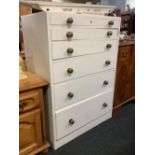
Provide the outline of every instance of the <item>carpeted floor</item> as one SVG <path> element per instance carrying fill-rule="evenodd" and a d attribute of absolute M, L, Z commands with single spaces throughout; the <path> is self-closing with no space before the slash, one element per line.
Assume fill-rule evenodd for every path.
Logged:
<path fill-rule="evenodd" d="M 101 124 L 84 134 L 67 144 L 60 148 L 56 151 L 49 149 L 48 153 L 42 154 L 39 155 L 135 155 L 135 104 L 133 103 L 129 103 L 122 107 L 117 116 Z"/>

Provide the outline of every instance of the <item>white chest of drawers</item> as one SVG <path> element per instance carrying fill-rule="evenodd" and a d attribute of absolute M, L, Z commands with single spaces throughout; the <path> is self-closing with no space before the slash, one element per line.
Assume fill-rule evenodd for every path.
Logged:
<path fill-rule="evenodd" d="M 113 97 L 115 78 L 118 45 L 120 22 L 120 18 L 116 17 L 111 17 L 100 15 L 77 14 L 73 13 L 59 13 L 42 12 L 22 17 L 22 22 L 26 54 L 27 65 L 29 70 L 38 74 L 50 82 L 47 92 L 49 133 L 49 137 L 54 149 L 56 149 L 78 136 L 94 127 L 100 123 L 110 118 L 112 114 Z"/>

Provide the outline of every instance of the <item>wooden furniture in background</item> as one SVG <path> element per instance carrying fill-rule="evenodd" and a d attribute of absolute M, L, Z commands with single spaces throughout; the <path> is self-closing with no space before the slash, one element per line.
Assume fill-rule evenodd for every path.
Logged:
<path fill-rule="evenodd" d="M 128 36 L 129 35 L 133 33 L 132 30 L 133 32 L 133 27 L 134 17 L 134 13 L 124 13 L 122 14 L 121 15 L 121 27 L 120 31 L 127 31 Z"/>
<path fill-rule="evenodd" d="M 49 144 L 47 141 L 46 137 L 45 118 L 44 110 L 43 93 L 43 87 L 47 86 L 48 84 L 47 82 L 36 75 L 28 72 L 26 72 L 27 78 L 22 80 L 20 80 L 19 87 L 19 93 L 20 91 L 19 98 L 19 154 L 22 155 L 33 155 L 42 152 L 48 151 Z"/>
<path fill-rule="evenodd" d="M 134 41 L 126 41 L 121 43 L 120 44 L 118 54 L 117 68 L 116 77 L 115 92 L 114 96 L 114 100 L 113 115 L 115 115 L 119 108 L 124 104 L 135 98 L 135 46 Z"/>

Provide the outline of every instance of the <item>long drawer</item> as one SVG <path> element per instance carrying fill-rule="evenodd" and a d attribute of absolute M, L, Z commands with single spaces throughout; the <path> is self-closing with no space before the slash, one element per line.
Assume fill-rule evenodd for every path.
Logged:
<path fill-rule="evenodd" d="M 77 56 L 83 55 L 96 53 L 103 52 L 116 52 L 118 49 L 118 41 L 116 40 L 110 40 L 106 41 L 100 40 L 96 41 L 96 40 L 74 40 L 70 42 L 66 41 L 52 42 L 51 47 L 52 55 L 53 59 L 57 59 L 66 58 Z"/>
<path fill-rule="evenodd" d="M 50 31 L 51 41 L 68 40 L 68 41 L 75 40 L 80 40 L 85 39 L 94 40 L 98 39 L 105 40 L 110 39 L 108 40 L 114 39 L 118 39 L 118 30 L 110 29 L 100 29 L 92 28 L 94 29 L 88 28 L 77 28 L 79 27 L 75 28 L 76 27 L 72 28 L 68 28 L 60 26 L 52 26 Z"/>
<path fill-rule="evenodd" d="M 110 89 L 112 90 L 114 89 L 115 71 L 116 70 L 114 70 L 110 71 L 102 72 L 81 78 L 75 79 L 77 80 L 72 80 L 65 82 L 53 85 L 54 91 L 54 97 L 55 103 L 54 101 L 54 106 L 56 110 L 72 105 L 82 100 L 90 97 L 108 90 Z"/>
<path fill-rule="evenodd" d="M 92 97 L 86 100 L 84 100 L 73 106 L 72 107 L 57 111 L 56 114 L 56 120 L 57 136 L 57 140 L 59 140 L 61 138 L 74 131 L 88 123 L 94 120 L 108 112 L 109 112 L 112 110 L 113 92 L 108 92 Z"/>
<path fill-rule="evenodd" d="M 54 25 L 58 25 L 75 26 L 99 26 L 103 28 L 119 28 L 120 26 L 120 18 L 118 17 L 113 17 L 97 15 L 91 15 L 81 14 L 83 15 L 78 14 L 62 13 L 64 14 L 60 13 L 51 13 L 53 14 L 49 14 L 50 22 L 50 24 Z"/>
<path fill-rule="evenodd" d="M 99 72 L 108 70 L 116 67 L 117 54 L 116 50 L 115 52 L 109 52 L 97 54 L 88 55 L 77 57 L 75 57 L 68 59 L 59 60 L 53 61 L 53 77 L 54 83 L 58 83 L 64 81 L 69 80 L 86 75 Z"/>

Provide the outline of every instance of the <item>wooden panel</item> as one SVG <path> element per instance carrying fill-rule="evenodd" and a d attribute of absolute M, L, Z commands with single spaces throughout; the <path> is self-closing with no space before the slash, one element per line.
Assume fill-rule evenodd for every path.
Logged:
<path fill-rule="evenodd" d="M 20 115 L 19 119 L 19 139 L 20 155 L 26 155 L 32 151 L 33 151 L 38 148 L 42 145 L 42 133 L 41 124 L 40 111 L 41 110 L 37 109 L 36 110 L 22 114 Z"/>
<path fill-rule="evenodd" d="M 135 96 L 135 46 L 132 46 L 132 51 L 131 64 L 131 96 Z"/>
<path fill-rule="evenodd" d="M 93 28 L 95 29 L 87 28 L 67 28 L 60 26 L 51 26 L 50 34 L 51 40 L 52 41 L 65 40 L 69 40 L 86 39 L 90 39 L 92 40 L 99 39 L 103 40 L 118 39 L 118 30 L 112 29 L 97 29 Z M 73 37 L 70 39 L 67 38 L 66 35 L 68 32 L 72 32 L 73 33 Z M 107 36 L 108 31 L 109 32 L 112 32 L 112 35 L 111 36 Z"/>
<path fill-rule="evenodd" d="M 108 53 L 104 53 L 93 55 L 88 55 L 79 57 L 75 57 L 70 59 L 66 59 L 54 61 L 53 65 L 54 77 L 54 83 L 58 83 L 59 82 L 68 80 L 72 79 L 86 75 L 99 72 L 104 71 L 111 69 L 116 68 L 116 66 L 117 52 L 113 53 L 114 52 L 106 52 Z M 73 73 L 69 74 L 68 74 L 67 70 L 70 68 L 74 69 L 73 70 Z M 106 64 L 107 60 L 109 62 L 110 60 L 110 64 L 108 65 Z"/>
<path fill-rule="evenodd" d="M 76 56 L 79 56 L 89 54 L 95 54 L 101 52 L 117 52 L 118 48 L 118 41 L 116 40 L 103 41 L 101 40 L 75 40 L 70 42 L 66 41 L 53 42 L 51 45 L 51 50 L 53 59 L 68 58 Z M 71 54 L 69 54 L 67 50 L 69 50 L 67 49 L 71 48 L 73 49 L 73 53 Z M 113 47 L 109 48 L 106 46 L 110 44 Z"/>
<path fill-rule="evenodd" d="M 54 88 L 54 106 L 56 110 L 75 104 L 80 101 L 82 100 L 90 97 L 108 90 L 110 89 L 114 89 L 115 71 L 114 69 L 113 71 L 109 71 L 103 72 L 96 74 L 88 76 L 74 80 L 69 81 L 62 83 L 57 84 L 53 86 Z M 68 97 L 69 93 L 73 93 L 73 97 Z M 106 85 L 105 86 L 104 81 L 108 81 L 108 84 Z"/>
<path fill-rule="evenodd" d="M 109 17 L 97 15 L 91 15 L 81 14 L 83 15 L 78 14 L 62 13 L 64 14 L 60 13 L 53 13 L 49 15 L 50 17 L 50 23 L 53 25 L 75 26 L 81 26 L 79 25 L 86 26 L 100 26 L 102 28 L 118 28 L 119 30 L 120 24 L 120 18 L 116 17 Z M 67 25 L 66 21 L 67 21 L 68 18 L 72 18 L 73 19 L 73 23 L 69 25 Z M 110 26 L 109 23 L 111 21 L 115 22 L 114 23 L 114 24 Z"/>
<path fill-rule="evenodd" d="M 116 77 L 115 92 L 114 104 L 114 108 L 120 107 L 120 105 L 122 105 L 131 99 L 133 99 L 135 92 L 134 94 L 135 84 L 135 68 L 134 70 L 135 65 L 134 51 L 134 46 L 123 46 L 119 48 L 118 58 L 117 69 Z"/>
<path fill-rule="evenodd" d="M 29 110 L 33 109 L 40 106 L 41 98 L 41 93 L 42 93 L 41 89 L 35 89 L 37 90 L 27 91 L 29 92 L 20 93 L 20 97 L 19 95 L 20 100 L 19 105 L 20 112 L 25 112 Z"/>
<path fill-rule="evenodd" d="M 65 109 L 59 110 L 61 111 L 56 111 L 56 119 L 57 135 L 57 139 L 59 139 L 68 134 L 83 126 L 88 123 L 89 123 L 95 119 L 96 119 L 101 116 L 102 116 L 106 113 L 111 111 L 112 110 L 113 96 L 113 91 L 109 91 L 92 97 L 82 101 L 75 105 L 71 107 Z M 106 106 L 102 105 L 105 104 L 106 104 Z"/>

